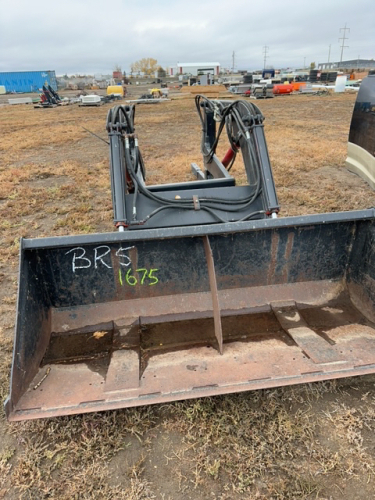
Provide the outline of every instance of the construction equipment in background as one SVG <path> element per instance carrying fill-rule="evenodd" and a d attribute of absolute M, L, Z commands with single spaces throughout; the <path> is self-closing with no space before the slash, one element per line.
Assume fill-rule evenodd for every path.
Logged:
<path fill-rule="evenodd" d="M 355 84 L 347 81 L 347 75 L 338 75 L 334 83 L 335 84 L 330 85 L 326 84 L 312 84 L 312 89 L 321 89 L 325 90 L 332 89 L 336 93 L 341 93 L 345 91 L 358 91 L 360 86 L 360 82 L 355 82 Z"/>
<path fill-rule="evenodd" d="M 116 101 L 121 100 L 123 99 L 123 95 L 119 94 L 112 93 L 105 96 L 96 95 L 96 94 L 85 95 L 81 95 L 80 97 L 80 101 L 79 106 L 100 106 L 104 104 L 113 103 Z"/>
<path fill-rule="evenodd" d="M 269 84 L 267 85 L 251 85 L 250 88 L 243 92 L 245 96 L 249 97 L 253 96 L 255 98 L 271 98 L 271 88 L 273 95 L 288 95 L 293 93 L 294 89 L 291 84 Z"/>
<path fill-rule="evenodd" d="M 329 95 L 330 91 L 330 88 L 326 86 L 318 86 L 318 88 L 313 88 L 313 85 L 309 83 L 303 83 L 300 85 L 296 86 L 293 84 L 277 84 L 273 85 L 272 92 L 274 96 L 281 95 L 292 95 L 290 94 L 299 95 L 309 94 L 314 95 Z M 253 90 L 252 89 L 245 91 L 244 96 L 249 97 L 253 95 Z M 257 91 L 257 97 L 258 99 L 260 94 L 264 99 L 263 95 L 265 91 L 263 86 L 263 92 L 260 90 Z M 270 95 L 266 96 L 270 98 Z"/>
<path fill-rule="evenodd" d="M 262 79 L 271 79 L 275 77 L 275 69 L 263 69 L 262 72 Z"/>
<path fill-rule="evenodd" d="M 348 147 L 348 155 L 346 160 L 346 164 L 349 170 L 359 175 L 375 190 L 375 73 L 364 79 L 360 87 L 355 105 L 350 128 Z"/>
<path fill-rule="evenodd" d="M 336 71 L 322 71 L 320 74 L 320 81 L 323 83 L 329 83 L 334 84 L 336 81 L 338 74 L 338 72 Z"/>
<path fill-rule="evenodd" d="M 274 95 L 290 95 L 294 90 L 294 86 L 291 84 L 275 84 L 277 85 L 273 85 L 273 89 L 272 90 Z"/>
<path fill-rule="evenodd" d="M 299 81 L 292 81 L 291 84 L 293 88 L 293 92 L 294 91 L 298 92 L 303 90 L 307 86 L 311 85 L 310 83 L 308 84 L 307 82 Z"/>
<path fill-rule="evenodd" d="M 43 85 L 43 91 L 40 97 L 40 103 L 36 104 L 33 108 L 50 108 L 58 106 L 67 105 L 69 104 L 69 99 L 62 99 L 56 91 L 49 85 Z"/>
<path fill-rule="evenodd" d="M 100 106 L 104 103 L 101 97 L 101 96 L 95 94 L 92 94 L 88 95 L 83 95 L 80 97 L 80 101 L 79 106 L 96 106 L 96 107 Z"/>
<path fill-rule="evenodd" d="M 192 163 L 196 181 L 159 185 L 146 185 L 146 171 L 134 124 L 135 106 L 116 106 L 109 110 L 107 124 L 110 146 L 110 170 L 115 232 L 100 234 L 21 240 L 17 318 L 10 395 L 5 404 L 8 420 L 19 420 L 104 410 L 330 379 L 375 372 L 375 209 L 348 212 L 277 218 L 279 208 L 264 133 L 262 112 L 254 103 L 247 101 L 210 100 L 198 94 L 195 99 L 202 130 L 203 169 Z M 239 152 L 242 157 L 248 184 L 238 186 L 230 173 Z M 228 138 L 228 150 L 221 162 L 215 154 L 224 129 Z"/>
<path fill-rule="evenodd" d="M 121 85 L 112 85 L 107 87 L 107 95 L 112 95 L 117 96 L 122 98 L 126 96 L 126 87 L 125 87 Z"/>
<path fill-rule="evenodd" d="M 162 98 L 163 98 L 165 94 L 168 95 L 168 91 L 164 89 L 158 88 L 154 88 L 150 90 L 150 93 L 152 97 L 157 99 Z"/>
<path fill-rule="evenodd" d="M 150 93 L 141 95 L 138 99 L 128 100 L 125 102 L 135 104 L 156 104 L 156 103 L 169 101 L 171 99 L 168 99 L 169 91 L 167 88 L 154 88 L 149 90 Z"/>
<path fill-rule="evenodd" d="M 236 95 L 250 95 L 252 86 L 252 83 L 247 83 L 249 84 L 245 84 L 233 85 L 228 88 L 228 92 L 229 92 Z"/>
<path fill-rule="evenodd" d="M 110 95 L 102 96 L 101 95 L 102 103 L 105 104 L 110 103 L 114 103 L 123 99 L 123 95 L 122 97 L 121 94 L 108 94 Z"/>
<path fill-rule="evenodd" d="M 250 94 L 250 98 L 255 99 L 265 99 L 272 98 L 274 97 L 273 88 L 273 84 L 253 84 L 251 90 Z"/>
<path fill-rule="evenodd" d="M 307 83 L 304 85 L 299 87 L 299 91 L 298 89 L 297 95 L 304 95 L 308 94 L 313 95 L 320 95 L 318 96 L 325 95 L 330 95 L 330 91 L 329 89 L 325 87 L 321 87 L 317 89 L 313 88 L 313 84 L 309 83 Z"/>

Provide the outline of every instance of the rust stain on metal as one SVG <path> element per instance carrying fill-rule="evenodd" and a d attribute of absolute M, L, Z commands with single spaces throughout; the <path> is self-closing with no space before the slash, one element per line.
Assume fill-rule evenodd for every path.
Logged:
<path fill-rule="evenodd" d="M 160 317 L 168 315 L 184 314 L 193 311 L 194 313 L 212 311 L 212 299 L 210 291 L 194 293 L 162 296 L 158 297 L 148 297 L 140 299 L 119 300 L 114 302 L 93 304 L 71 308 L 52 309 L 51 314 L 52 318 L 51 327 L 52 331 L 61 332 L 65 331 L 65 324 L 72 330 L 82 328 L 88 325 L 96 325 L 90 332 L 106 328 L 99 328 L 98 324 L 127 318 L 131 319 L 137 317 Z M 286 300 L 294 300 L 298 297 L 298 302 L 316 305 L 322 305 L 338 296 L 343 290 L 343 283 L 329 280 L 322 280 L 318 282 L 304 282 L 265 286 L 257 286 L 255 294 L 253 287 L 245 287 L 238 289 L 221 289 L 218 293 L 221 308 L 237 310 L 265 305 L 278 300 L 282 297 Z"/>
<path fill-rule="evenodd" d="M 274 283 L 274 277 L 276 268 L 277 260 L 277 254 L 279 242 L 279 235 L 276 231 L 272 233 L 271 242 L 271 249 L 270 262 L 268 270 L 267 279 L 267 283 L 270 284 Z"/>
<path fill-rule="evenodd" d="M 129 255 L 133 269 L 136 269 L 138 266 L 138 255 L 137 248 L 134 246 L 129 249 Z"/>
<path fill-rule="evenodd" d="M 290 232 L 288 235 L 284 256 L 286 261 L 283 267 L 282 278 L 283 282 L 288 282 L 289 276 L 290 264 L 290 260 L 293 248 L 294 240 L 294 232 Z"/>

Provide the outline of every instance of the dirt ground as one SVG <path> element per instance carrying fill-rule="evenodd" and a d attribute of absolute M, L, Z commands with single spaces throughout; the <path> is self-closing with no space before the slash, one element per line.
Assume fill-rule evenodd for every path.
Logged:
<path fill-rule="evenodd" d="M 375 497 L 375 398 L 373 388 L 375 376 L 362 377 L 100 413 L 8 424 L 0 407 L 0 499 L 159 499 L 163 500 L 208 499 L 320 499 L 367 500 Z M 106 139 L 105 120 L 109 107 L 81 108 L 76 105 L 50 109 L 34 109 L 29 105 L 16 106 L 0 105 L 0 222 L 1 230 L 0 249 L 0 403 L 4 401 L 8 391 L 16 304 L 19 237 L 36 237 L 113 231 L 107 145 L 87 132 L 84 127 Z M 347 171 L 345 165 L 347 139 L 355 94 L 322 96 L 282 96 L 257 103 L 266 117 L 265 129 L 282 216 L 359 209 L 375 206 L 375 194 L 363 180 Z M 191 180 L 190 162 L 202 163 L 200 152 L 200 127 L 192 99 L 186 97 L 155 105 L 137 106 L 136 126 L 150 184 Z M 246 181 L 240 165 L 232 169 L 240 184 Z"/>

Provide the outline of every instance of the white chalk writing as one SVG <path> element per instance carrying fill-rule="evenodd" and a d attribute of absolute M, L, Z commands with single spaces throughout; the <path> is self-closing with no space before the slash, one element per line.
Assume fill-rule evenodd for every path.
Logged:
<path fill-rule="evenodd" d="M 65 255 L 72 254 L 72 270 L 75 274 L 77 270 L 90 268 L 93 264 L 95 270 L 103 266 L 112 270 L 111 249 L 108 245 L 101 245 L 93 249 L 93 257 L 90 258 L 87 254 L 86 250 L 82 247 L 75 247 L 66 252 Z M 125 253 L 134 248 L 134 245 L 129 247 L 120 247 L 115 254 L 118 257 L 120 266 L 127 267 L 131 264 L 131 258 Z"/>
<path fill-rule="evenodd" d="M 98 261 L 99 261 L 106 267 L 110 269 L 113 266 L 108 265 L 103 259 L 106 255 L 110 253 L 110 247 L 109 247 L 105 245 L 101 245 L 103 246 L 96 247 L 94 250 L 94 266 L 96 270 L 98 266 Z M 99 256 L 97 251 L 101 249 L 105 249 L 104 253 L 101 253 Z"/>
<path fill-rule="evenodd" d="M 121 247 L 118 251 L 117 249 L 116 256 L 125 260 L 123 261 L 120 260 L 119 262 L 121 266 L 128 267 L 131 263 L 131 261 L 128 255 L 122 253 L 122 252 L 135 248 L 134 246 L 130 247 L 124 248 Z"/>
<path fill-rule="evenodd" d="M 69 254 L 69 253 L 73 252 L 72 267 L 73 273 L 75 273 L 77 269 L 83 269 L 91 267 L 91 260 L 86 257 L 85 256 L 86 252 L 84 248 L 80 247 L 76 247 L 68 251 L 65 255 Z M 77 265 L 76 262 L 78 260 L 85 261 L 87 265 Z M 81 252 L 81 254 L 77 256 L 77 252 Z"/>

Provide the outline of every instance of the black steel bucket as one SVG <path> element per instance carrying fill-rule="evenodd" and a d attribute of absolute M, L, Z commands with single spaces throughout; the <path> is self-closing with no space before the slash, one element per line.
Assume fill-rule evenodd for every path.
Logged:
<path fill-rule="evenodd" d="M 375 210 L 371 210 L 199 226 L 135 230 L 126 232 L 28 240 L 21 240 L 18 309 L 10 394 L 5 406 L 10 421 L 118 408 L 363 374 L 375 372 Z"/>

